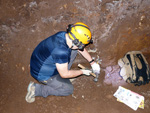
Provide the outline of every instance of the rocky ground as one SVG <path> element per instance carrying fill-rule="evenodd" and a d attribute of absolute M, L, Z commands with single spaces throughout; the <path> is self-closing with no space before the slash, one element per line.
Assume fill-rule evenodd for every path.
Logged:
<path fill-rule="evenodd" d="M 142 52 L 150 64 L 150 0 L 76 0 L 6 0 L 0 0 L 0 72 L 0 113 L 19 113 L 17 112 L 26 113 L 135 113 L 149 113 L 150 109 L 150 84 L 138 87 L 131 84 L 128 84 L 118 78 L 118 74 L 114 74 L 110 79 L 106 78 L 106 69 L 111 69 L 111 71 L 118 71 L 118 67 L 117 62 L 127 51 L 138 50 Z M 94 44 L 86 47 L 93 57 L 101 59 L 101 74 L 97 83 L 94 82 L 92 76 L 88 77 L 82 76 L 78 77 L 73 83 L 75 89 L 73 95 L 62 97 L 50 96 L 47 98 L 37 97 L 34 103 L 30 104 L 25 101 L 26 90 L 29 82 L 33 81 L 37 82 L 30 75 L 29 69 L 30 57 L 34 49 L 39 42 L 51 35 L 59 31 L 64 31 L 69 23 L 74 23 L 78 21 L 86 23 L 90 28 L 92 32 Z M 121 103 L 116 101 L 116 98 L 112 96 L 120 85 L 142 95 L 145 97 L 145 109 L 139 109 L 136 111 Z M 90 67 L 86 60 L 84 60 L 79 54 L 72 68 L 77 69 L 77 64 L 80 63 L 88 67 Z"/>

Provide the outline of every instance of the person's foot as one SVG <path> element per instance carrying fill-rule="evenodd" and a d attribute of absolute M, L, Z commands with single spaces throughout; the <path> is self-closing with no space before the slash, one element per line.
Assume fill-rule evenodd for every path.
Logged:
<path fill-rule="evenodd" d="M 28 103 L 31 103 L 35 101 L 35 86 L 34 82 L 31 81 L 28 86 L 27 91 L 28 91 L 26 96 L 25 99 Z"/>

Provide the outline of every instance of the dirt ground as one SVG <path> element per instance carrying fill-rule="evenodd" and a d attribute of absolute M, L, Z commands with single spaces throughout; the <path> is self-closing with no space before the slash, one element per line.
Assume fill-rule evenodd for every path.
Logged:
<path fill-rule="evenodd" d="M 118 59 L 122 57 L 127 51 L 138 50 L 142 52 L 150 64 L 150 0 L 76 0 L 6 0 L 0 0 L 0 113 L 76 113 L 149 113 L 150 109 L 150 84 L 138 87 L 132 84 L 128 84 L 121 80 L 115 75 L 108 79 L 105 73 L 106 68 L 110 67 L 116 70 Z M 63 97 L 50 96 L 46 98 L 38 97 L 34 103 L 30 104 L 25 101 L 25 96 L 27 92 L 27 87 L 30 81 L 38 82 L 31 77 L 29 70 L 30 57 L 34 49 L 39 42 L 51 35 L 59 31 L 64 31 L 69 23 L 74 23 L 79 21 L 84 22 L 90 27 L 93 36 L 94 44 L 86 47 L 93 57 L 98 58 L 98 57 L 102 60 L 101 65 L 101 73 L 99 77 L 99 81 L 95 83 L 92 76 L 88 77 L 84 76 L 80 76 L 73 81 L 74 88 L 74 92 L 71 96 Z M 124 104 L 117 101 L 113 95 L 119 86 L 122 86 L 142 95 L 145 97 L 145 108 L 135 111 Z M 78 69 L 77 64 L 80 63 L 90 68 L 89 64 L 79 54 L 71 69 Z"/>

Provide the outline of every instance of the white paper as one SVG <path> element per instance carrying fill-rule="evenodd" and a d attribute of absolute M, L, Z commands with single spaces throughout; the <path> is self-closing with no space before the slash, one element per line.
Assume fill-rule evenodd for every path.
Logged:
<path fill-rule="evenodd" d="M 120 86 L 119 86 L 118 90 L 114 93 L 114 96 L 122 102 L 134 110 L 137 110 L 144 97 L 136 93 L 131 91 L 131 90 L 126 89 Z"/>

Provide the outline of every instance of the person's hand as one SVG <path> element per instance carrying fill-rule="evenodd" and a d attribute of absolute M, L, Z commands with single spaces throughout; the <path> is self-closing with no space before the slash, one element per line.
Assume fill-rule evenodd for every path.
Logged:
<path fill-rule="evenodd" d="M 89 76 L 90 74 L 91 72 L 92 74 L 92 71 L 84 69 L 80 70 L 84 73 L 82 74 Z"/>
<path fill-rule="evenodd" d="M 91 65 L 93 72 L 93 73 L 97 73 L 100 74 L 100 65 L 96 63 L 94 63 Z"/>

